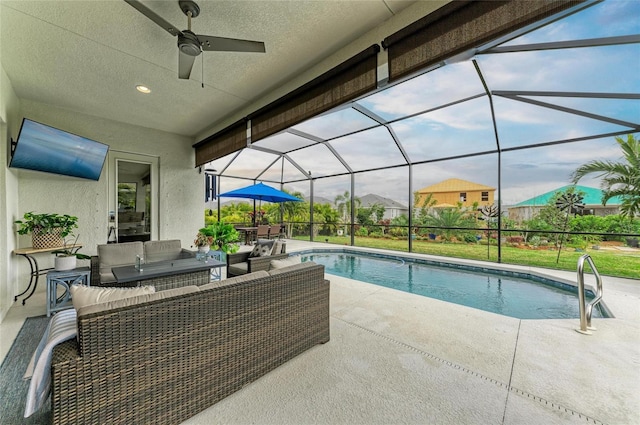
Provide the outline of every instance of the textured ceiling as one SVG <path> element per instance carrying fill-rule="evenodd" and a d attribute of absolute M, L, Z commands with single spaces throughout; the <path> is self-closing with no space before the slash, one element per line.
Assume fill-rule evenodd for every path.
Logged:
<path fill-rule="evenodd" d="M 179 80 L 177 73 L 178 52 L 175 38 L 123 1 L 12 1 L 0 0 L 0 59 L 18 97 L 109 119 L 192 137 L 255 101 L 377 26 L 414 2 L 389 0 L 355 1 L 198 1 L 202 13 L 192 23 L 193 32 L 199 34 L 264 41 L 267 54 L 216 52 L 205 52 L 196 59 L 190 80 Z M 181 30 L 187 28 L 187 18 L 179 9 L 177 1 L 148 1 L 144 4 Z M 138 83 L 152 88 L 152 94 L 142 95 L 134 89 Z"/>

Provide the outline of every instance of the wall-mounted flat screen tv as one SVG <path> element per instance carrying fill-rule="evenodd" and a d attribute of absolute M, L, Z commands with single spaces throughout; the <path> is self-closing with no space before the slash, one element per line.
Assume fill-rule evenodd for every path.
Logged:
<path fill-rule="evenodd" d="M 109 146 L 89 139 L 66 132 L 40 123 L 24 118 L 16 144 L 11 157 L 10 167 L 33 170 L 76 177 L 98 181 L 105 161 Z"/>

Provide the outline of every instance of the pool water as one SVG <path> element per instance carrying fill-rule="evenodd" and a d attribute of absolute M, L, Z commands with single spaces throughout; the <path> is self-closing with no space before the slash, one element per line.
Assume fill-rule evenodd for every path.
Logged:
<path fill-rule="evenodd" d="M 388 258 L 342 253 L 314 253 L 301 256 L 303 261 L 313 261 L 324 266 L 327 273 L 408 292 L 520 319 L 550 319 L 579 318 L 578 289 L 569 290 L 560 283 L 556 286 L 527 279 L 489 272 L 480 269 L 476 271 L 405 261 L 400 258 Z M 592 317 L 604 317 L 597 305 Z"/>

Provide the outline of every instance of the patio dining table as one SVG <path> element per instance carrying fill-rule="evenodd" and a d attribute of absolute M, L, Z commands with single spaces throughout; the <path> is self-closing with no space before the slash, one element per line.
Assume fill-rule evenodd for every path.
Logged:
<path fill-rule="evenodd" d="M 245 245 L 249 245 L 253 242 L 254 238 L 257 234 L 258 227 L 248 226 L 236 226 L 235 229 L 240 232 L 243 232 L 245 237 Z"/>

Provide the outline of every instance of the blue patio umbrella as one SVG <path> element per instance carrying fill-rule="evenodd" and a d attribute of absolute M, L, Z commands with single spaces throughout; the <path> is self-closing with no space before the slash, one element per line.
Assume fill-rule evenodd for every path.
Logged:
<path fill-rule="evenodd" d="M 218 196 L 222 197 L 245 198 L 275 203 L 288 202 L 301 202 L 302 200 L 289 194 L 266 185 L 262 183 L 259 183 L 254 185 L 249 186 L 223 193 Z"/>
<path fill-rule="evenodd" d="M 290 202 L 302 202 L 302 200 L 289 194 L 266 185 L 262 183 L 260 183 L 249 186 L 223 193 L 218 196 L 223 197 L 244 198 L 262 201 L 275 203 Z M 255 226 L 255 202 L 254 205 L 254 210 L 253 223 Z"/>

